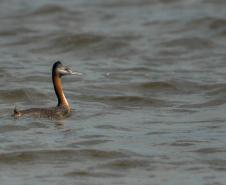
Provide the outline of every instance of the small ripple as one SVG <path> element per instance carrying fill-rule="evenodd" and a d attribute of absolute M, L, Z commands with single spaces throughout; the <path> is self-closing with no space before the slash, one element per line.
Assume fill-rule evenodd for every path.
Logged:
<path fill-rule="evenodd" d="M 36 100 L 37 97 L 41 99 L 41 98 L 46 97 L 45 95 L 33 89 L 29 88 L 30 89 L 22 89 L 6 90 L 0 90 L 0 98 L 5 100 L 6 101 L 16 103 L 14 102 L 21 101 L 30 100 L 34 100 L 34 96 Z"/>
<path fill-rule="evenodd" d="M 226 19 L 222 18 L 219 18 L 207 16 L 205 17 L 193 19 L 182 26 L 182 30 L 190 31 L 205 29 L 206 30 L 210 33 L 215 36 L 223 36 L 224 38 L 226 29 L 225 27 Z M 215 45 L 214 43 L 207 39 L 202 40 L 204 39 L 197 38 L 198 39 L 197 43 L 199 43 L 197 46 L 204 46 L 202 45 L 206 43 L 209 45 L 206 47 L 210 47 L 210 48 Z M 188 38 L 185 38 L 185 43 L 184 43 L 185 45 Z M 204 47 L 199 47 L 196 49 L 201 49 Z M 181 29 L 175 31 L 177 32 L 181 31 Z M 197 42 L 194 42 L 194 46 L 196 46 L 195 43 Z M 191 38 L 190 38 L 192 42 L 193 39 Z M 189 46 L 190 42 L 190 40 L 188 43 Z M 190 46 L 189 49 L 192 49 Z M 177 25 L 176 23 L 175 27 Z M 179 40 L 181 40 L 180 38 Z"/>
<path fill-rule="evenodd" d="M 102 165 L 102 167 L 115 169 L 126 170 L 124 169 L 140 168 L 148 167 L 150 162 L 150 161 L 142 159 L 118 159 L 120 160 L 115 160 L 106 164 Z"/>
<path fill-rule="evenodd" d="M 98 43 L 106 39 L 105 37 L 100 35 L 90 34 L 81 33 L 81 34 L 72 35 L 68 35 L 60 36 L 54 39 L 53 42 L 54 46 L 63 49 L 65 46 L 69 48 L 67 49 L 73 49 L 86 47 L 91 45 L 94 44 Z"/>
<path fill-rule="evenodd" d="M 181 141 L 177 141 L 173 143 L 171 143 L 171 146 L 186 147 L 187 147 L 195 145 L 195 143 L 191 142 Z"/>
<path fill-rule="evenodd" d="M 225 30 L 226 19 L 214 19 L 210 22 L 209 27 L 210 29 L 217 30 L 223 30 L 221 29 Z"/>
<path fill-rule="evenodd" d="M 226 171 L 226 160 L 216 159 L 214 160 L 205 160 L 202 162 L 209 164 L 210 168 L 213 168 L 214 170 L 221 171 Z"/>
<path fill-rule="evenodd" d="M 28 127 L 15 125 L 3 125 L 5 126 L 0 126 L 0 133 L 10 132 L 19 131 L 24 131 L 30 129 Z"/>
<path fill-rule="evenodd" d="M 226 149 L 222 148 L 224 149 L 220 148 L 203 148 L 193 151 L 199 153 L 203 154 L 207 154 L 220 153 L 225 153 L 226 151 Z"/>
<path fill-rule="evenodd" d="M 79 33 L 75 34 L 70 34 L 58 35 L 57 37 L 49 39 L 49 44 L 47 47 L 43 47 L 36 49 L 35 48 L 31 51 L 40 53 L 38 52 L 62 53 L 69 52 L 73 54 L 76 54 L 76 56 L 84 56 L 88 57 L 95 56 L 120 56 L 129 53 L 133 53 L 131 48 L 130 47 L 130 41 L 137 38 L 132 36 L 130 37 L 122 35 L 123 36 L 108 36 L 92 33 Z"/>
<path fill-rule="evenodd" d="M 113 140 L 99 139 L 91 139 L 93 140 L 89 140 L 77 142 L 69 144 L 68 147 L 76 147 L 81 145 L 84 146 L 90 146 L 106 143 L 111 141 Z"/>
<path fill-rule="evenodd" d="M 31 128 L 48 128 L 48 127 L 45 123 L 37 122 L 32 122 L 28 124 L 28 127 Z"/>
<path fill-rule="evenodd" d="M 38 75 L 27 75 L 22 79 L 26 82 L 27 81 L 37 82 L 41 82 L 45 81 L 46 82 L 48 80 L 50 80 L 44 76 Z"/>
<path fill-rule="evenodd" d="M 119 8 L 126 7 L 124 8 L 128 7 L 126 8 L 133 7 L 137 7 L 135 8 L 145 6 L 147 7 L 148 6 L 152 6 L 156 4 L 169 4 L 173 3 L 180 2 L 179 0 L 164 0 L 152 1 L 142 0 L 136 1 L 126 0 L 122 1 L 118 0 L 113 0 L 115 1 L 108 1 L 104 2 L 104 0 L 102 3 L 98 3 L 98 7 L 99 6 L 107 8 L 116 8 L 121 7 Z"/>
<path fill-rule="evenodd" d="M 18 28 L 6 30 L 1 30 L 0 32 L 0 36 L 4 37 L 8 37 L 21 35 L 33 33 L 35 31 L 31 30 L 32 29 L 18 27 Z"/>
<path fill-rule="evenodd" d="M 99 138 L 103 138 L 107 136 L 103 135 L 97 135 L 93 134 L 95 135 L 87 135 L 81 136 L 81 138 L 88 139 Z"/>
<path fill-rule="evenodd" d="M 167 47 L 182 47 L 186 49 L 192 50 L 201 49 L 209 49 L 214 47 L 215 45 L 215 43 L 209 39 L 199 38 L 191 37 L 193 38 L 184 38 L 174 39 L 170 41 L 162 42 L 161 45 Z"/>
<path fill-rule="evenodd" d="M 128 154 L 122 153 L 124 152 L 112 151 L 106 151 L 90 149 L 79 150 L 65 149 L 62 149 L 58 150 L 37 150 L 23 151 L 17 152 L 1 153 L 0 156 L 0 164 L 11 164 L 29 162 L 44 162 L 42 163 L 53 161 L 62 161 L 62 162 L 66 160 L 73 161 L 77 161 L 81 160 L 85 158 L 94 160 L 95 159 L 112 159 L 124 157 L 128 157 Z"/>
<path fill-rule="evenodd" d="M 54 14 L 68 11 L 63 7 L 59 5 L 53 4 L 48 4 L 50 5 L 45 5 L 39 8 L 32 13 L 32 15 L 41 15 L 45 16 L 50 14 Z"/>
<path fill-rule="evenodd" d="M 170 134 L 170 132 L 162 131 L 158 131 L 154 132 L 149 132 L 144 135 L 161 135 Z"/>
<path fill-rule="evenodd" d="M 226 85 L 224 84 L 213 84 L 215 85 L 203 86 L 205 91 L 206 90 L 207 90 L 207 94 L 212 96 L 221 94 L 225 95 L 226 93 Z"/>
<path fill-rule="evenodd" d="M 82 99 L 86 101 L 91 101 L 100 102 L 117 107 L 125 107 L 129 108 L 129 107 L 133 108 L 140 107 L 149 106 L 156 107 L 169 106 L 169 103 L 163 100 L 152 98 L 136 96 L 107 96 L 103 97 L 91 96 L 80 96 L 80 99 Z"/>
<path fill-rule="evenodd" d="M 179 89 L 175 86 L 176 85 L 171 83 L 165 82 L 146 82 L 142 83 L 131 85 L 134 86 L 135 89 L 142 90 L 156 90 L 163 91 L 161 90 L 170 91 L 174 91 Z"/>
<path fill-rule="evenodd" d="M 129 128 L 118 127 L 111 125 L 98 125 L 100 126 L 96 126 L 95 128 L 102 129 L 106 129 L 109 130 L 107 129 L 122 131 L 131 131 L 131 129 Z"/>
<path fill-rule="evenodd" d="M 109 84 L 103 85 L 100 86 L 102 87 L 95 87 L 99 89 L 101 88 L 104 89 L 111 89 L 122 91 L 131 91 L 131 89 L 135 90 L 136 91 L 170 91 L 178 91 L 180 90 L 174 82 L 164 82 L 158 81 L 160 82 L 145 82 L 135 83 L 119 84 L 113 85 L 115 84 L 107 85 Z"/>
<path fill-rule="evenodd" d="M 7 100 L 8 101 L 15 102 L 15 100 L 23 100 L 27 99 L 27 95 L 26 90 L 22 89 L 16 89 L 14 90 L 0 90 L 0 98 L 3 99 Z"/>
<path fill-rule="evenodd" d="M 95 172 L 87 170 L 86 171 L 84 170 L 85 171 L 77 170 L 79 171 L 75 171 L 69 172 L 63 175 L 66 175 L 64 176 L 75 177 L 79 177 L 79 178 L 83 177 L 87 177 L 102 178 L 117 177 L 121 177 L 124 175 L 117 173 L 101 172 Z"/>
<path fill-rule="evenodd" d="M 209 3 L 215 5 L 220 5 L 221 6 L 225 5 L 225 1 L 223 0 L 203 0 L 203 3 Z"/>
<path fill-rule="evenodd" d="M 221 99 L 217 99 L 204 102 L 205 103 L 194 104 L 183 106 L 184 107 L 200 108 L 207 107 L 213 107 L 222 105 L 226 103 L 226 99 L 224 98 L 219 98 Z"/>

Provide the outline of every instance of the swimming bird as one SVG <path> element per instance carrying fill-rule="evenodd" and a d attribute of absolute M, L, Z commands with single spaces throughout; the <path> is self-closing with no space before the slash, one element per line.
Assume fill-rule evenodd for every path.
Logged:
<path fill-rule="evenodd" d="M 53 64 L 52 71 L 52 80 L 56 96 L 57 96 L 58 102 L 57 106 L 56 107 L 46 108 L 34 108 L 23 110 L 19 110 L 15 107 L 13 115 L 16 119 L 22 116 L 35 117 L 41 118 L 58 119 L 62 119 L 67 117 L 70 116 L 71 110 L 71 108 L 65 96 L 63 91 L 61 77 L 65 75 L 81 75 L 81 73 L 75 72 L 73 72 L 70 68 L 65 66 L 59 61 L 58 61 Z"/>

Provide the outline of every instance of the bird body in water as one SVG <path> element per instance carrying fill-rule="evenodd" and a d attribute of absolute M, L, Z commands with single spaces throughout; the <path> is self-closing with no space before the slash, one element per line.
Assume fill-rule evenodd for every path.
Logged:
<path fill-rule="evenodd" d="M 61 77 L 65 75 L 81 75 L 81 73 L 76 72 L 72 72 L 70 68 L 63 66 L 61 62 L 59 61 L 58 61 L 53 64 L 52 71 L 52 80 L 54 88 L 58 101 L 58 103 L 56 107 L 46 108 L 33 108 L 19 111 L 15 107 L 13 115 L 16 119 L 22 116 L 37 117 L 41 118 L 58 119 L 62 119 L 67 117 L 70 116 L 71 112 L 71 108 L 65 96 L 63 91 Z"/>

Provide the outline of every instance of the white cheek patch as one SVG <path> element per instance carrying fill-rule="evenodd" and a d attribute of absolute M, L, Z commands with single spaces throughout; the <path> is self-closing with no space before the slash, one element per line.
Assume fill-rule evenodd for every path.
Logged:
<path fill-rule="evenodd" d="M 63 69 L 57 69 L 57 72 L 61 74 L 61 75 L 65 75 L 68 74 L 68 71 L 67 71 Z"/>

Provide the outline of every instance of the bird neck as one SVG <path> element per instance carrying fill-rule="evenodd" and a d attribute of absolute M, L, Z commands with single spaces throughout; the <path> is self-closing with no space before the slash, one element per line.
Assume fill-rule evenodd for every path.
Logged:
<path fill-rule="evenodd" d="M 68 109 L 70 109 L 70 106 L 64 94 L 62 86 L 62 82 L 60 76 L 56 74 L 53 73 L 52 78 L 54 88 L 58 101 L 58 105 L 56 106 L 62 106 Z"/>

